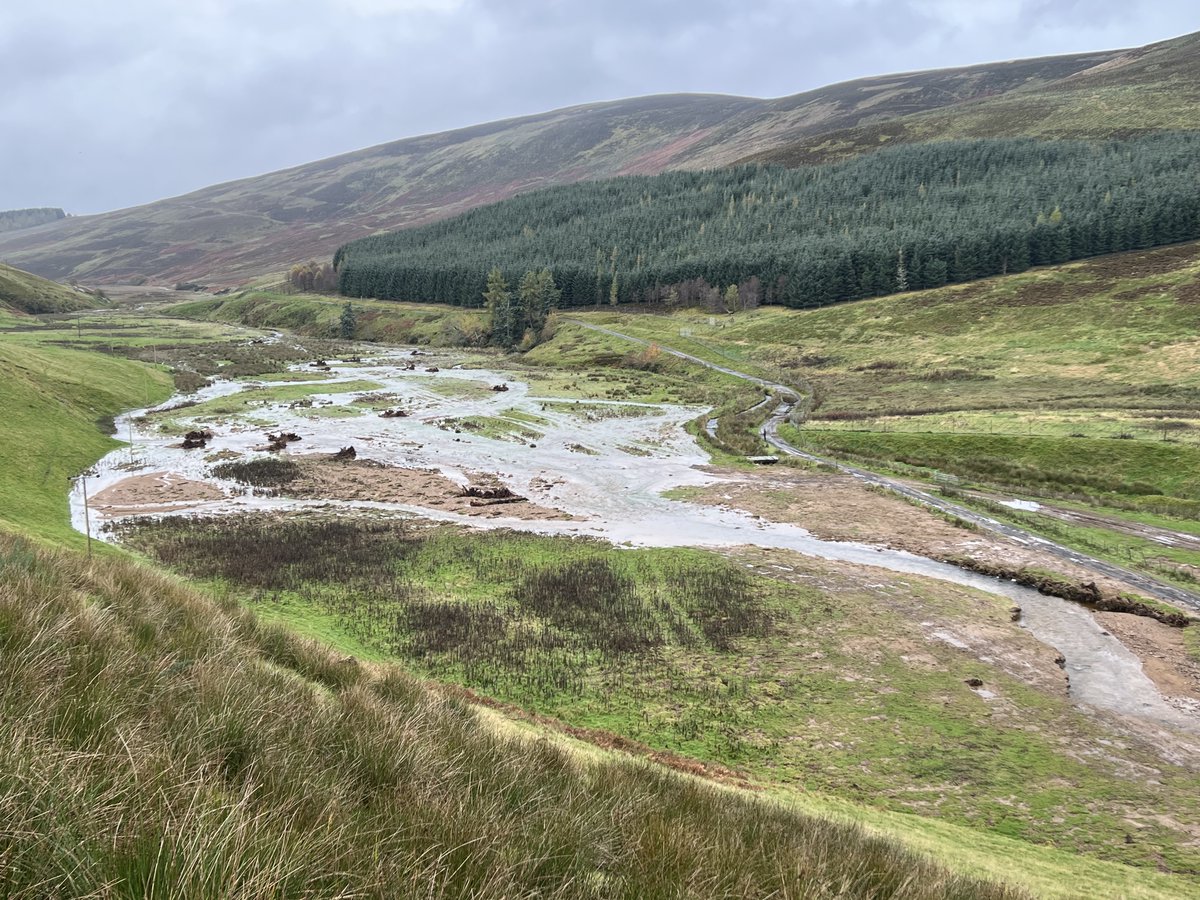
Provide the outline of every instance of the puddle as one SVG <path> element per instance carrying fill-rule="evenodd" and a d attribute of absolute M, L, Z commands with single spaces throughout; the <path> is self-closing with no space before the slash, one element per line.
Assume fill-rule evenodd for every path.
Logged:
<path fill-rule="evenodd" d="M 331 360 L 331 377 L 322 387 L 361 379 L 383 385 L 368 392 L 313 394 L 313 404 L 345 405 L 366 394 L 388 394 L 388 404 L 409 413 L 405 418 L 381 418 L 375 409 L 351 418 L 308 418 L 285 402 L 248 409 L 246 415 L 272 424 L 267 428 L 236 420 L 200 423 L 215 434 L 206 450 L 181 450 L 179 437 L 134 424 L 144 409 L 118 419 L 119 435 L 132 434 L 133 447 L 115 450 L 98 463 L 87 487 L 94 495 L 134 474 L 161 473 L 217 484 L 227 496 L 188 504 L 186 512 L 204 514 L 321 508 L 390 510 L 479 527 L 507 527 L 545 534 L 590 535 L 628 546 L 712 548 L 745 545 L 794 551 L 816 557 L 930 577 L 1008 597 L 1023 609 L 1023 627 L 1066 657 L 1073 698 L 1080 703 L 1200 733 L 1200 720 L 1170 706 L 1142 671 L 1138 658 L 1103 630 L 1085 609 L 1032 590 L 906 553 L 862 544 L 821 541 L 797 526 L 771 523 L 735 510 L 695 505 L 661 496 L 670 487 L 711 484 L 719 478 L 696 470 L 709 460 L 682 426 L 704 411 L 694 407 L 642 404 L 638 415 L 587 418 L 569 411 L 570 400 L 540 397 L 502 371 L 453 367 L 457 361 L 446 354 L 424 355 L 416 371 L 404 369 L 410 361 L 406 353 L 343 366 Z M 204 457 L 222 451 L 255 456 L 267 431 L 294 431 L 303 437 L 280 455 L 330 454 L 353 444 L 360 457 L 402 467 L 435 469 L 462 486 L 474 472 L 497 474 L 514 492 L 575 517 L 570 521 L 527 521 L 501 514 L 487 520 L 403 503 L 317 501 L 259 497 L 212 477 Z M 513 442 L 444 427 L 446 420 L 501 416 L 514 410 L 539 418 L 537 441 Z M 175 397 L 162 407 L 229 396 L 261 382 L 219 382 L 187 398 Z M 71 495 L 72 521 L 80 531 L 85 526 L 79 487 Z M 188 409 L 179 409 L 171 418 L 189 426 Z M 507 391 L 491 391 L 496 384 L 507 384 Z M 444 371 L 425 371 L 434 364 Z"/>
<path fill-rule="evenodd" d="M 999 501 L 1000 505 L 1016 510 L 1023 511 L 1035 512 L 1041 509 L 1041 504 L 1031 501 L 1016 499 L 1004 500 Z"/>

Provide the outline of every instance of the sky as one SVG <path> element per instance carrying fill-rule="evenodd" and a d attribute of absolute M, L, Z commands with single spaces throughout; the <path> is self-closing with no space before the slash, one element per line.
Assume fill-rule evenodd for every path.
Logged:
<path fill-rule="evenodd" d="M 1193 0 L 622 0 L 112 0 L 57 0 L 48 3 L 6 2 L 0 7 L 0 210 L 51 205 L 77 215 L 125 207 L 397 139 L 582 103 L 656 93 L 707 92 L 775 98 L 862 76 L 1028 57 L 1136 46 L 1200 30 Z"/>

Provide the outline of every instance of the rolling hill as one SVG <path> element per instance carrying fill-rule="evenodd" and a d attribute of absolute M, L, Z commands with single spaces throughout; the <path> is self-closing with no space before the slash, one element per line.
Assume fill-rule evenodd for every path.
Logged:
<path fill-rule="evenodd" d="M 83 290 L 59 284 L 4 264 L 0 262 L 0 312 L 11 311 L 28 314 L 39 314 L 72 311 L 96 306 L 94 295 Z"/>
<path fill-rule="evenodd" d="M 385 144 L 282 171 L 207 188 L 187 195 L 115 212 L 76 217 L 0 236 L 0 258 L 48 277 L 105 283 L 205 281 L 211 284 L 236 284 L 309 258 L 329 256 L 339 244 L 383 230 L 430 222 L 537 187 L 619 175 L 717 167 L 774 153 L 803 162 L 808 149 L 833 140 L 830 135 L 863 135 L 838 138 L 843 154 L 880 145 L 880 128 L 908 128 L 922 140 L 942 136 L 951 126 L 1005 101 L 1010 132 L 1020 134 L 1023 121 L 1048 133 L 1044 119 L 1020 112 L 1036 101 L 1089 120 L 1094 133 L 1200 126 L 1200 106 L 1186 102 L 1196 85 L 1188 59 L 1198 39 L 1194 36 L 1134 50 L 1110 51 L 866 78 L 773 100 L 710 95 L 665 95 L 586 105 Z M 1120 110 L 1093 113 L 1091 84 L 1129 100 Z"/>

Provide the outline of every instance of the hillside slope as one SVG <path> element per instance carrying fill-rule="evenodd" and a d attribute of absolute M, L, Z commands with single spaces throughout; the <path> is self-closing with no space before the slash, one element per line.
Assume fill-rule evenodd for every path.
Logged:
<path fill-rule="evenodd" d="M 13 311 L 29 314 L 36 314 L 71 311 L 96 306 L 94 298 L 86 292 L 56 283 L 10 266 L 0 263 L 0 312 Z"/>
<path fill-rule="evenodd" d="M 1024 892 L 953 874 L 885 839 L 622 759 L 586 762 L 546 742 L 499 736 L 462 703 L 392 669 L 379 674 L 233 607 L 223 610 L 166 578 L 119 559 L 90 562 L 78 555 L 37 553 L 25 542 L 0 533 L 0 620 L 4 621 L 0 674 L 0 813 L 0 875 L 10 896 L 570 897 L 795 897 L 1020 898 Z"/>
<path fill-rule="evenodd" d="M 865 78 L 773 100 L 707 95 L 665 95 L 586 105 L 444 133 L 403 140 L 125 210 L 73 219 L 0 236 L 0 257 L 49 277 L 116 283 L 145 279 L 164 284 L 195 280 L 231 285 L 309 258 L 329 256 L 338 245 L 379 230 L 429 222 L 539 186 L 612 176 L 720 166 L 813 136 L 1048 84 L 1118 61 L 1123 51 L 1104 52 Z"/>
<path fill-rule="evenodd" d="M 984 95 L 949 107 L 918 109 L 907 115 L 861 122 L 849 127 L 831 129 L 756 153 L 743 160 L 792 166 L 841 158 L 877 149 L 880 145 L 978 137 L 1100 138 L 1129 136 L 1156 131 L 1200 128 L 1200 34 L 1194 34 L 1112 54 L 1061 79 L 1042 83 L 1032 80 L 1000 95 Z"/>
<path fill-rule="evenodd" d="M 80 535 L 71 529 L 64 497 L 71 478 L 120 443 L 99 430 L 100 423 L 133 406 L 164 399 L 169 393 L 169 380 L 163 372 L 126 359 L 58 347 L 37 347 L 2 339 L 0 346 L 0 420 L 5 425 L 0 440 L 0 528 L 21 528 L 58 541 L 80 543 Z"/>

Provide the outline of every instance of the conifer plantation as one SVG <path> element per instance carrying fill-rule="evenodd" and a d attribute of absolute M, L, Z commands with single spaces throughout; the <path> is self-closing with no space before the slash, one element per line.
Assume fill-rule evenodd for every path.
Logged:
<path fill-rule="evenodd" d="M 551 271 L 563 306 L 637 302 L 704 303 L 725 308 L 745 308 L 765 303 L 810 307 L 907 290 L 918 290 L 1113 252 L 1156 246 L 1200 237 L 1200 134 L 1175 132 L 1121 141 L 972 140 L 897 147 L 847 162 L 803 169 L 761 167 L 616 178 L 535 191 L 428 226 L 368 237 L 340 247 L 334 258 L 343 295 L 482 306 L 489 272 L 497 272 L 512 285 L 526 272 Z"/>

